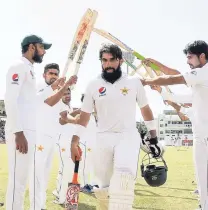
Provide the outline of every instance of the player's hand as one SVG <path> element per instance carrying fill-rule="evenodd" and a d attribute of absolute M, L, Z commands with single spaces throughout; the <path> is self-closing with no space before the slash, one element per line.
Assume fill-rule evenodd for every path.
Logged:
<path fill-rule="evenodd" d="M 52 89 L 54 90 L 58 89 L 64 85 L 66 78 L 65 77 L 60 77 L 62 78 L 58 78 L 56 81 L 51 84 Z"/>
<path fill-rule="evenodd" d="M 140 79 L 143 86 L 147 85 L 147 84 L 145 80 L 146 79 Z"/>
<path fill-rule="evenodd" d="M 77 124 L 80 118 L 80 114 L 78 114 L 74 117 L 75 119 L 75 124 Z"/>
<path fill-rule="evenodd" d="M 22 132 L 19 132 L 15 133 L 16 151 L 17 150 L 19 150 L 20 153 L 25 154 L 28 152 L 28 143 L 26 138 L 25 137 L 24 133 Z"/>
<path fill-rule="evenodd" d="M 60 114 L 61 118 L 66 121 L 67 120 L 68 112 L 69 111 L 64 110 L 66 111 L 62 111 Z"/>
<path fill-rule="evenodd" d="M 155 60 L 150 58 L 147 58 L 143 60 L 142 63 L 143 64 L 149 67 L 152 65 L 150 64 L 154 64 L 158 66 L 159 68 L 161 65 L 161 63 Z"/>
<path fill-rule="evenodd" d="M 65 85 L 64 85 L 66 89 L 67 89 L 71 86 L 77 83 L 77 76 L 75 75 L 73 76 L 71 76 L 68 81 L 66 81 Z"/>
<path fill-rule="evenodd" d="M 152 90 L 155 90 L 159 92 L 160 94 L 162 92 L 162 88 L 160 86 L 156 85 L 152 85 L 150 86 Z"/>
<path fill-rule="evenodd" d="M 81 160 L 81 158 L 82 152 L 80 146 L 79 148 L 79 143 L 74 141 L 73 140 L 72 138 L 71 147 L 71 157 L 73 162 L 75 163 L 76 160 Z"/>

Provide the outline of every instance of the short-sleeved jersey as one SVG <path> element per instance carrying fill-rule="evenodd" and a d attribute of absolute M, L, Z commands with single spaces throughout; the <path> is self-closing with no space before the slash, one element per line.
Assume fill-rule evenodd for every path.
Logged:
<path fill-rule="evenodd" d="M 132 130 L 136 128 L 136 101 L 141 109 L 148 104 L 145 91 L 141 81 L 137 78 L 129 77 L 124 75 L 118 80 L 112 84 L 104 80 L 100 76 L 91 82 L 88 86 L 86 90 L 84 99 L 81 110 L 88 113 L 92 113 L 95 104 L 97 115 L 98 123 L 97 126 L 98 132 L 121 132 L 128 131 Z"/>
<path fill-rule="evenodd" d="M 26 130 L 35 130 L 36 104 L 36 84 L 35 75 L 32 63 L 24 57 L 22 57 L 13 63 L 9 69 L 6 76 L 6 85 L 5 102 L 5 106 L 7 117 L 6 125 L 5 129 L 13 133 L 14 133 Z"/>
<path fill-rule="evenodd" d="M 207 129 L 203 129 L 208 127 L 208 110 L 207 112 L 208 106 L 208 63 L 201 68 L 198 68 L 191 71 L 183 75 L 186 82 L 188 86 L 190 86 L 192 90 L 192 98 L 193 120 L 192 120 L 194 124 L 194 131 L 196 135 L 200 135 L 204 133 L 205 131 L 207 134 Z"/>

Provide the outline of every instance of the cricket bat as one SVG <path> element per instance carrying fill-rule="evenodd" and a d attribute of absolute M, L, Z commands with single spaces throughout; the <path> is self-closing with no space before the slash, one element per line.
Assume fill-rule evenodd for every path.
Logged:
<path fill-rule="evenodd" d="M 87 9 L 87 10 L 81 19 L 78 26 L 73 39 L 68 55 L 66 64 L 65 65 L 64 70 L 62 74 L 62 77 L 65 77 L 68 70 L 73 61 L 77 51 L 79 47 L 85 33 L 87 29 L 89 23 L 93 15 L 93 11 L 91 9 Z"/>
<path fill-rule="evenodd" d="M 79 51 L 77 52 L 78 56 L 78 60 L 77 58 L 74 74 L 75 75 L 77 75 L 80 68 L 80 66 L 83 60 L 87 47 L 88 46 L 90 37 L 96 21 L 98 16 L 98 12 L 94 10 L 93 9 L 93 14 L 91 19 L 89 23 L 85 33 L 83 37 L 82 42 L 81 42 Z"/>
<path fill-rule="evenodd" d="M 120 40 L 108 32 L 100 29 L 94 28 L 93 31 L 98 34 L 102 36 L 112 42 L 128 52 L 132 53 L 136 58 L 142 61 L 146 58 L 125 44 Z M 160 70 L 158 66 L 154 64 L 150 64 L 151 68 L 157 71 L 159 71 Z"/>
<path fill-rule="evenodd" d="M 80 184 L 78 182 L 78 176 L 79 164 L 79 160 L 75 161 L 75 164 L 73 178 L 71 183 L 69 183 L 66 196 L 65 210 L 78 210 L 78 204 L 80 188 Z"/>
<path fill-rule="evenodd" d="M 72 182 L 68 184 L 68 187 L 66 195 L 65 210 L 78 210 L 78 203 L 79 199 L 80 185 L 78 181 L 78 176 L 79 164 L 80 160 L 76 160 L 75 163 L 74 171 L 73 175 Z M 78 147 L 79 153 L 81 157 L 82 153 L 82 152 L 80 147 Z"/>

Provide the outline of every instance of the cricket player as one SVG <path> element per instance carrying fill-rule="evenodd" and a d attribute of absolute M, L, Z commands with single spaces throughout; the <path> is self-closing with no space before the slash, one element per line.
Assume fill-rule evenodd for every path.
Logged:
<path fill-rule="evenodd" d="M 95 171 L 95 175 L 98 180 L 99 189 L 94 192 L 98 200 L 98 205 L 101 210 L 131 210 L 133 205 L 134 195 L 135 180 L 137 172 L 138 156 L 140 149 L 140 136 L 136 128 L 136 101 L 138 104 L 151 136 L 149 140 L 149 145 L 152 149 L 153 155 L 161 155 L 156 152 L 158 142 L 156 134 L 156 127 L 152 112 L 148 104 L 144 88 L 141 82 L 138 78 L 129 77 L 121 71 L 121 66 L 123 61 L 121 49 L 117 46 L 112 44 L 107 44 L 102 46 L 99 53 L 102 69 L 101 75 L 89 83 L 85 93 L 83 104 L 81 110 L 80 118 L 76 126 L 76 130 L 73 136 L 71 146 L 71 156 L 73 161 L 80 158 L 78 146 L 83 137 L 94 106 L 96 107 L 98 123 L 97 124 L 96 146 Z"/>
<path fill-rule="evenodd" d="M 94 175 L 94 161 L 96 157 L 95 150 L 96 137 L 97 121 L 95 106 L 92 114 L 91 114 L 89 122 L 87 126 L 86 132 L 81 141 L 85 143 L 86 151 L 84 154 L 85 155 L 84 162 L 84 166 L 82 174 L 83 174 L 83 179 L 84 187 L 81 188 L 81 191 L 87 193 L 91 193 L 93 189 L 93 186 L 97 186 L 97 184 Z M 84 94 L 82 94 L 81 100 L 82 104 L 84 99 Z"/>
<path fill-rule="evenodd" d="M 72 137 L 75 128 L 74 124 L 76 123 L 80 113 L 80 109 L 74 110 L 73 109 L 70 104 L 71 98 L 71 92 L 70 88 L 68 89 L 67 89 L 62 98 L 62 101 L 64 105 L 63 109 L 60 115 L 59 121 L 61 125 L 60 136 L 58 143 L 58 150 L 60 161 L 59 173 L 58 177 L 56 191 L 52 193 L 56 196 L 56 201 L 55 199 L 54 203 L 59 204 L 64 204 L 65 202 L 67 189 L 68 187 L 68 183 L 71 182 L 73 175 L 74 164 L 73 163 L 70 156 L 70 140 Z"/>
<path fill-rule="evenodd" d="M 57 87 L 52 94 L 48 94 L 47 99 L 40 97 L 38 101 L 37 108 L 37 121 L 36 119 L 37 127 L 37 137 L 35 157 L 35 193 L 36 191 L 35 200 L 35 210 L 46 209 L 46 193 L 50 170 L 57 140 L 60 132 L 59 115 L 64 105 L 61 100 L 65 92 L 71 85 L 76 83 L 77 79 L 77 76 L 72 76 L 69 80 L 64 83 L 66 84 L 61 84 L 61 87 Z M 44 92 L 46 86 L 52 86 L 59 77 L 60 70 L 59 69 L 59 65 L 55 63 L 50 63 L 45 66 L 43 76 L 45 83 L 43 87 L 38 90 L 38 94 Z"/>
<path fill-rule="evenodd" d="M 22 53 L 22 57 L 14 62 L 10 67 L 7 73 L 6 79 L 5 107 L 7 115 L 7 119 L 5 128 L 7 141 L 6 142 L 8 150 L 8 162 L 9 166 L 8 183 L 6 198 L 6 210 L 24 210 L 24 195 L 30 171 L 31 174 L 34 170 L 34 158 L 36 135 L 36 104 L 37 100 L 36 87 L 36 81 L 34 67 L 34 63 L 41 63 L 46 52 L 50 48 L 52 44 L 44 42 L 42 38 L 35 35 L 29 35 L 24 38 L 21 43 Z M 33 210 L 33 201 L 34 193 L 32 180 L 30 178 L 30 200 L 31 210 Z M 53 91 L 51 87 L 46 87 L 45 92 L 42 96 L 52 93 Z"/>
<path fill-rule="evenodd" d="M 194 137 L 194 156 L 199 190 L 201 207 L 204 210 L 208 210 L 208 193 L 207 195 L 208 187 L 208 163 L 207 165 L 208 157 L 207 155 L 208 151 L 208 134 L 207 130 L 208 126 L 208 112 L 207 114 L 208 101 L 207 97 L 208 93 L 208 46 L 205 41 L 198 40 L 187 45 L 184 51 L 187 57 L 187 62 L 192 70 L 185 74 L 172 75 L 163 77 L 159 77 L 155 79 L 149 80 L 144 79 L 143 84 L 146 85 L 167 85 L 184 84 L 191 87 L 192 91 L 192 107 L 193 111 L 192 126 Z M 171 69 L 167 67 L 152 59 L 147 59 L 143 62 L 147 65 L 153 63 L 164 69 L 164 67 L 167 71 Z"/>

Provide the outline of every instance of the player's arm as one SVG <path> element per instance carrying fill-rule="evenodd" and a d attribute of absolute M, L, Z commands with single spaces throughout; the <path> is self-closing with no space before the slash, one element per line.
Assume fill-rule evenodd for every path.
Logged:
<path fill-rule="evenodd" d="M 23 124 L 22 119 L 18 105 L 18 103 L 20 92 L 22 88 L 22 86 L 26 78 L 26 74 L 25 67 L 22 65 L 18 65 L 13 67 L 8 71 L 6 79 L 6 87 L 5 102 L 6 106 L 7 116 L 12 119 L 12 131 L 14 134 L 18 134 L 23 133 Z"/>
<path fill-rule="evenodd" d="M 153 59 L 147 58 L 149 59 L 146 59 L 142 62 L 145 64 L 149 66 L 150 64 L 151 63 L 152 63 L 158 66 L 161 72 L 162 71 L 164 74 L 169 75 L 176 75 L 181 73 L 178 71 L 178 70 L 170 68 L 159 62 Z"/>
<path fill-rule="evenodd" d="M 72 116 L 70 112 L 70 115 L 67 110 L 60 112 L 60 116 L 61 116 L 59 119 L 59 123 L 62 125 L 64 125 L 68 123 L 75 124 L 77 124 L 78 120 L 80 116 L 78 113 L 76 116 Z"/>
<path fill-rule="evenodd" d="M 11 119 L 11 129 L 15 136 L 16 149 L 21 153 L 26 154 L 28 150 L 28 144 L 23 131 L 23 123 L 21 113 L 19 109 L 18 102 L 20 94 L 23 84 L 26 79 L 26 70 L 24 65 L 20 64 L 12 67 L 9 70 L 6 77 L 6 85 L 5 102 L 7 117 Z"/>
<path fill-rule="evenodd" d="M 75 162 L 76 158 L 79 159 L 80 159 L 80 154 L 78 149 L 79 147 L 79 143 L 80 139 L 84 134 L 87 126 L 90 120 L 91 112 L 92 114 L 94 104 L 94 100 L 92 94 L 92 90 L 94 89 L 92 83 L 87 87 L 84 99 L 82 104 L 80 116 L 77 122 L 76 129 L 74 134 L 72 138 L 71 145 L 71 157 L 74 162 Z"/>
<path fill-rule="evenodd" d="M 142 139 L 142 141 L 145 141 L 148 145 L 153 157 L 158 157 L 160 156 L 162 151 L 160 149 L 158 145 L 158 140 L 156 130 L 156 124 L 152 111 L 149 106 L 144 88 L 140 80 L 139 79 L 137 94 L 137 102 L 139 106 L 146 126 L 151 136 L 151 138 Z"/>
<path fill-rule="evenodd" d="M 178 114 L 178 115 L 181 120 L 181 121 L 185 121 L 189 120 L 189 118 L 181 112 L 180 111 L 176 113 Z"/>
<path fill-rule="evenodd" d="M 77 109 L 73 111 L 69 114 L 74 117 L 79 114 L 81 113 L 81 109 Z"/>
<path fill-rule="evenodd" d="M 203 83 L 207 81 L 207 71 L 203 69 L 203 66 L 202 68 L 198 68 L 188 72 L 187 73 L 183 75 L 181 74 L 175 75 L 171 75 L 161 76 L 157 78 L 153 79 L 146 79 L 142 80 L 142 84 L 145 85 L 155 85 L 164 86 L 169 85 L 184 84 L 190 86 L 196 85 L 199 84 L 205 84 Z M 148 60 L 147 58 L 147 62 L 148 64 Z M 144 62 L 146 62 L 145 60 Z"/>
<path fill-rule="evenodd" d="M 165 86 L 170 85 L 183 84 L 187 84 L 185 79 L 183 75 L 179 74 L 177 75 L 168 75 L 162 76 L 152 79 L 143 79 L 142 81 L 143 85 L 148 85 L 153 86 L 151 85 Z"/>
<path fill-rule="evenodd" d="M 148 131 L 149 131 L 152 138 L 155 138 L 157 136 L 156 131 L 156 127 L 154 126 L 155 122 L 154 121 L 154 117 L 152 111 L 149 106 L 150 105 L 147 105 L 145 106 L 140 109 L 141 111 L 142 116 L 144 120 L 145 124 L 147 127 L 148 129 L 149 127 Z M 153 124 L 152 128 L 151 126 L 147 126 L 149 125 L 151 125 L 149 124 Z"/>
<path fill-rule="evenodd" d="M 154 85 L 150 87 L 152 88 L 151 89 L 158 91 L 158 93 L 160 93 L 164 101 L 170 101 L 174 103 L 192 103 L 192 94 L 182 94 L 184 95 L 180 94 L 181 95 L 177 94 L 171 93 L 163 90 L 165 89 L 159 86 Z"/>
<path fill-rule="evenodd" d="M 61 78 L 54 82 L 51 86 L 53 90 L 59 89 L 58 90 L 55 94 L 54 94 L 47 98 L 44 102 L 50 106 L 53 106 L 59 102 L 62 98 L 66 90 L 71 86 L 77 82 L 77 78 L 76 76 L 72 76 L 60 89 L 61 84 L 62 86 L 63 78 Z"/>

